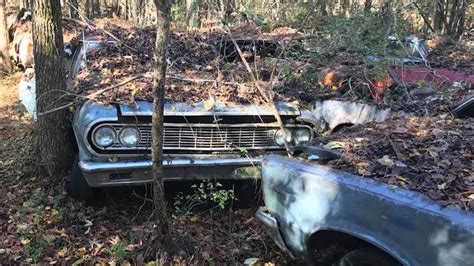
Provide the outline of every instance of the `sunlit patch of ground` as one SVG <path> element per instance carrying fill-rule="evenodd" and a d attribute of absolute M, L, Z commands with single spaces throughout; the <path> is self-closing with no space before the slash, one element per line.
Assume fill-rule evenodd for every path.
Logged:
<path fill-rule="evenodd" d="M 17 73 L 13 75 L 2 79 L 0 79 L 0 140 L 6 139 L 14 135 L 20 124 L 26 122 L 25 120 L 21 121 L 20 120 L 18 104 L 18 83 L 21 77 L 21 73 Z"/>

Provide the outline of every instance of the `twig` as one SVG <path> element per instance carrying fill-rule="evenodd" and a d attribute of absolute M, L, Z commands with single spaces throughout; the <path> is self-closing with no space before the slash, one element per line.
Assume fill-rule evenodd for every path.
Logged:
<path fill-rule="evenodd" d="M 258 81 L 255 76 L 248 62 L 245 58 L 240 48 L 235 40 L 232 35 L 229 28 L 227 26 L 228 34 L 230 37 L 232 42 L 236 49 L 243 63 L 251 77 L 251 78 L 259 92 L 271 108 L 273 112 L 273 114 L 276 119 L 278 124 L 282 131 L 284 140 L 284 145 L 286 150 L 289 157 L 291 157 L 291 151 L 287 141 L 287 132 L 284 127 L 282 120 L 275 103 L 272 98 L 271 100 L 270 94 L 265 91 L 258 83 Z"/>
<path fill-rule="evenodd" d="M 169 79 L 172 79 L 182 81 L 198 83 L 212 83 L 216 84 L 233 85 L 238 86 L 242 84 L 235 82 L 225 82 L 216 80 L 208 79 L 200 79 L 196 78 L 196 79 L 191 78 L 187 78 L 176 76 L 168 76 Z"/>
<path fill-rule="evenodd" d="M 425 23 L 433 33 L 435 32 L 434 28 L 431 25 L 429 21 L 426 17 L 422 10 L 418 5 L 416 2 L 412 2 L 411 4 L 418 10 Z"/>
<path fill-rule="evenodd" d="M 88 18 L 78 9 L 68 1 L 67 4 L 76 11 L 79 15 L 80 16 L 82 17 L 84 21 L 83 22 L 89 29 L 94 30 L 95 28 L 96 27 L 88 23 Z"/>
<path fill-rule="evenodd" d="M 90 26 L 86 23 L 82 21 L 70 18 L 63 17 L 62 19 L 63 21 L 76 23 L 82 26 L 83 27 L 88 27 Z"/>
<path fill-rule="evenodd" d="M 146 204 L 148 202 L 154 202 L 150 199 L 146 198 L 147 190 L 147 186 L 145 186 L 145 197 L 142 197 L 137 194 L 136 194 L 135 190 L 133 190 L 132 195 L 136 196 L 138 198 L 143 200 L 143 203 L 142 203 L 134 217 L 132 219 L 130 223 L 133 223 L 140 213 L 143 208 Z"/>
<path fill-rule="evenodd" d="M 58 111 L 68 108 L 74 105 L 74 101 L 73 101 L 69 103 L 58 107 L 44 112 L 40 113 L 37 114 L 38 117 L 44 116 Z"/>
<path fill-rule="evenodd" d="M 147 78 L 153 78 L 151 73 L 147 73 L 143 74 L 140 74 L 132 77 L 121 82 L 117 84 L 103 89 L 95 92 L 84 97 L 92 100 L 93 99 L 97 96 L 105 92 L 122 86 L 125 85 L 130 82 L 138 79 Z"/>
<path fill-rule="evenodd" d="M 275 70 L 283 55 L 286 51 L 290 43 L 294 40 L 295 40 L 297 33 L 301 31 L 301 30 L 304 26 L 308 20 L 311 14 L 316 10 L 317 5 L 316 1 L 312 8 L 308 13 L 304 20 L 301 24 L 300 26 L 295 32 L 288 42 L 286 42 L 286 43 L 278 56 L 277 60 L 274 64 L 272 68 L 272 70 L 270 78 L 270 82 L 272 89 L 274 85 L 273 83 Z"/>
<path fill-rule="evenodd" d="M 97 29 L 103 31 L 104 33 L 112 38 L 118 42 L 122 44 L 127 48 L 135 52 L 136 53 L 138 53 L 139 52 L 135 49 L 131 47 L 126 44 L 121 40 L 111 33 L 103 28 L 97 26 L 88 18 L 79 10 L 70 3 L 70 1 L 67 1 L 68 5 L 74 9 L 81 17 L 87 25 L 91 30 Z"/>

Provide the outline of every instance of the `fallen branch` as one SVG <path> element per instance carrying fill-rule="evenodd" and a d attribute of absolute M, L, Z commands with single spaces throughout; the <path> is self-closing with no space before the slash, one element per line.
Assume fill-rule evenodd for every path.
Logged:
<path fill-rule="evenodd" d="M 88 95 L 84 96 L 76 96 L 83 98 L 91 100 L 96 100 L 97 96 L 106 92 L 117 88 L 125 85 L 135 80 L 140 79 L 152 79 L 152 73 L 147 73 L 143 74 L 137 75 L 123 81 L 119 83 L 105 88 L 94 92 Z M 208 83 L 221 84 L 235 86 L 239 86 L 242 84 L 235 82 L 224 82 L 215 80 L 207 79 L 194 79 L 175 76 L 170 76 L 167 78 L 181 81 L 199 83 Z M 66 104 L 58 107 L 38 114 L 38 117 L 50 114 L 54 112 L 62 110 L 69 107 L 74 106 L 74 100 Z"/>
<path fill-rule="evenodd" d="M 40 113 L 37 114 L 38 117 L 44 116 L 61 110 L 66 109 L 74 105 L 74 101 L 73 101 L 69 103 L 47 111 Z"/>
<path fill-rule="evenodd" d="M 432 33 L 433 31 L 434 34 L 435 30 L 431 25 L 428 19 L 423 12 L 423 11 L 420 7 L 416 2 L 412 2 L 411 4 L 418 10 L 423 20 L 428 27 L 431 31 Z"/>
<path fill-rule="evenodd" d="M 251 68 L 243 53 L 235 40 L 232 35 L 229 28 L 227 26 L 228 34 L 239 55 L 247 70 L 250 75 L 253 82 L 255 86 L 270 107 L 272 111 L 274 116 L 276 119 L 279 126 L 283 133 L 284 143 L 285 148 L 289 157 L 292 157 L 290 148 L 287 141 L 287 132 L 284 127 L 282 120 L 275 103 L 271 97 L 269 91 L 268 93 L 259 85 L 258 81 Z"/>
<path fill-rule="evenodd" d="M 168 76 L 169 79 L 172 79 L 182 81 L 198 83 L 212 83 L 219 84 L 230 85 L 239 86 L 240 84 L 241 83 L 233 82 L 228 82 L 215 80 L 209 79 L 197 79 L 187 78 L 176 76 Z"/>
<path fill-rule="evenodd" d="M 115 85 L 110 86 L 101 90 L 97 91 L 86 96 L 84 97 L 93 100 L 95 99 L 95 97 L 103 93 L 116 88 L 126 85 L 126 84 L 138 79 L 147 78 L 152 79 L 153 77 L 151 73 L 144 73 L 146 74 L 142 74 L 134 76 L 119 83 Z"/>
<path fill-rule="evenodd" d="M 126 44 L 121 40 L 114 35 L 103 28 L 97 26 L 79 10 L 73 5 L 68 0 L 68 5 L 74 9 L 80 16 L 86 24 L 91 30 L 97 29 L 103 32 L 118 42 L 124 45 L 124 47 L 125 47 L 135 52 L 136 53 L 138 53 L 139 52 L 135 49 L 131 47 Z"/>

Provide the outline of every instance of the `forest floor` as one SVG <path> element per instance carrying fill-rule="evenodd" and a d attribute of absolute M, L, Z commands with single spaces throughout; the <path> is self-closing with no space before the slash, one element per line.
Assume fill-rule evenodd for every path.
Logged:
<path fill-rule="evenodd" d="M 54 180 L 38 175 L 35 171 L 34 139 L 32 135 L 32 122 L 27 116 L 21 116 L 17 106 L 18 94 L 16 87 L 20 74 L 0 81 L 0 253 L 0 262 L 8 264 L 43 263 L 48 264 L 99 263 L 104 265 L 109 263 L 140 264 L 156 261 L 196 264 L 241 264 L 248 259 L 269 265 L 285 263 L 287 259 L 274 244 L 254 216 L 258 199 L 248 200 L 248 191 L 255 191 L 259 187 L 252 181 L 245 184 L 235 184 L 236 200 L 231 204 L 232 208 L 221 209 L 213 207 L 204 207 L 195 212 L 183 210 L 177 199 L 180 191 L 189 194 L 198 193 L 190 184 L 167 184 L 169 205 L 172 215 L 171 228 L 181 250 L 178 256 L 173 257 L 153 248 L 152 243 L 155 229 L 152 220 L 152 206 L 146 198 L 147 188 L 142 187 L 104 190 L 103 202 L 96 206 L 86 206 L 69 198 L 65 190 L 65 177 L 59 177 Z"/>
<path fill-rule="evenodd" d="M 473 118 L 458 118 L 451 112 L 459 102 L 472 96 L 474 75 L 472 51 L 456 45 L 438 48 L 428 57 L 429 73 L 413 71 L 416 81 L 410 80 L 406 66 L 394 68 L 371 62 L 344 49 L 336 50 L 322 58 L 307 58 L 307 51 L 301 42 L 293 49 L 295 59 L 291 61 L 291 54 L 284 60 L 277 59 L 277 49 L 267 50 L 275 43 L 257 42 L 261 53 L 249 54 L 249 59 L 263 87 L 269 89 L 274 66 L 280 77 L 274 88 L 274 100 L 292 101 L 304 108 L 316 102 L 328 99 L 371 104 L 383 108 L 390 108 L 392 115 L 383 123 L 357 125 L 318 135 L 312 143 L 340 150 L 343 155 L 343 159 L 329 162 L 329 166 L 387 183 L 392 186 L 418 191 L 445 206 L 454 206 L 467 211 L 474 210 Z M 197 192 L 188 184 L 185 189 L 169 184 L 169 205 L 172 215 L 171 228 L 182 250 L 181 256 L 171 257 L 152 247 L 154 226 L 150 219 L 152 211 L 145 188 L 104 190 L 104 202 L 99 206 L 87 207 L 66 197 L 64 176 L 52 181 L 36 173 L 34 148 L 33 125 L 27 115 L 22 115 L 18 107 L 16 85 L 20 75 L 0 81 L 0 260 L 11 264 L 37 262 L 55 264 L 125 262 L 140 264 L 157 259 L 161 262 L 240 264 L 248 259 L 262 263 L 279 264 L 288 260 L 276 247 L 254 217 L 258 200 L 248 203 L 248 186 L 236 185 L 238 201 L 230 209 L 222 210 L 212 207 L 194 212 L 183 211 L 181 190 L 187 196 Z M 264 100 L 224 34 L 213 33 L 199 34 L 183 34 L 175 31 L 171 36 L 167 96 L 176 101 L 199 102 L 212 96 L 226 104 L 239 103 L 263 104 Z M 114 86 L 153 67 L 150 56 L 154 39 L 141 37 L 154 35 L 151 27 L 137 32 L 121 25 L 107 29 L 122 39 L 123 43 L 96 50 L 88 55 L 90 62 L 88 67 L 79 72 L 74 97 L 78 103 L 95 95 L 94 100 L 109 102 L 130 102 L 136 100 L 150 100 L 151 77 L 147 76 L 133 79 L 124 86 Z M 398 72 L 400 80 L 387 78 L 389 71 Z M 443 73 L 456 76 L 456 84 L 443 77 Z M 248 47 L 246 37 L 235 38 Z M 258 186 L 250 184 L 251 191 L 258 191 Z M 133 45 L 140 47 L 139 52 L 129 48 Z M 460 74 L 464 80 L 460 82 L 457 78 Z M 373 78 L 367 77 L 370 72 L 374 74 Z"/>

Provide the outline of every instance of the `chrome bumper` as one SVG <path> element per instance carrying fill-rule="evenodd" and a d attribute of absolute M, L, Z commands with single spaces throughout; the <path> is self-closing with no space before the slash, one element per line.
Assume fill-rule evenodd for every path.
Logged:
<path fill-rule="evenodd" d="M 243 179 L 234 175 L 234 171 L 239 168 L 259 165 L 261 158 L 221 158 L 199 159 L 180 158 L 180 159 L 164 160 L 164 180 L 188 180 L 209 178 L 226 179 Z M 137 161 L 101 162 L 80 161 L 79 166 L 88 184 L 93 187 L 97 187 L 127 185 L 143 184 L 152 182 L 152 174 L 151 172 L 152 164 L 151 160 L 141 160 Z"/>
<path fill-rule="evenodd" d="M 257 210 L 256 214 L 256 218 L 261 222 L 269 233 L 271 237 L 275 242 L 278 247 L 283 251 L 287 253 L 290 257 L 295 258 L 294 254 L 290 251 L 285 242 L 280 232 L 280 230 L 276 218 L 274 217 L 262 207 Z"/>

